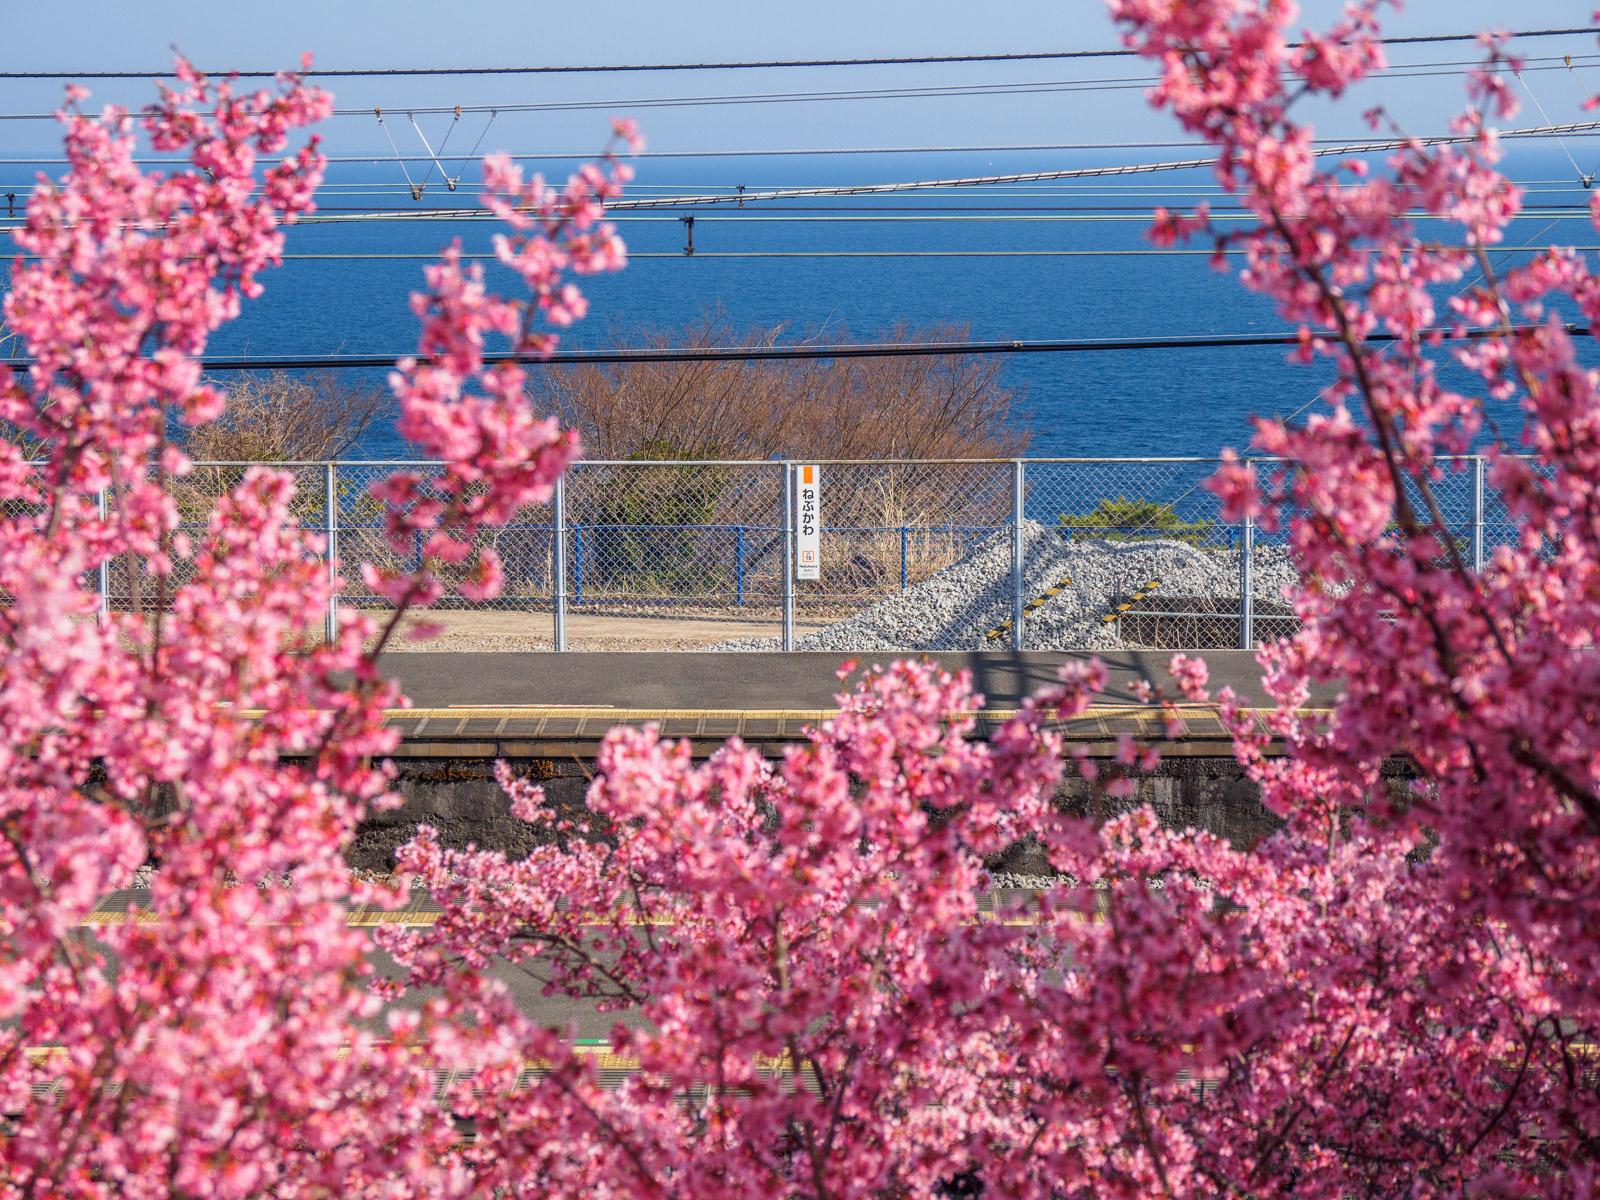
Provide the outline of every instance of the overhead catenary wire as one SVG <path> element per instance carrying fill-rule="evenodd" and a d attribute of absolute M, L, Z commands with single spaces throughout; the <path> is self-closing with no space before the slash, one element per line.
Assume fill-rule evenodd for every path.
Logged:
<path fill-rule="evenodd" d="M 755 203 L 782 199 L 859 196 L 1111 176 L 1201 168 L 1214 166 L 1215 156 L 1153 163 L 1109 165 L 901 182 L 751 190 L 743 187 L 726 192 L 669 196 L 625 197 L 607 205 L 608 212 L 670 207 L 676 208 Z M 1413 145 L 1427 146 L 1471 141 L 1473 134 L 1448 134 L 1426 137 L 1380 140 L 1325 147 L 1311 151 L 1317 157 L 1383 152 Z M 1600 122 L 1591 121 L 1539 129 L 1501 131 L 1501 139 L 1557 132 L 1600 129 Z M 428 209 L 432 219 L 459 219 L 476 215 L 479 209 Z M 374 213 L 368 219 L 386 219 L 390 214 Z"/>
<path fill-rule="evenodd" d="M 1127 48 L 980 54 L 735 61 L 640 64 L 382 68 L 326 68 L 307 71 L 308 77 L 366 77 L 613 73 L 915 65 L 1060 60 L 1136 56 L 1138 52 Z M 167 71 L 0 71 L 0 79 L 143 79 L 166 76 Z M 1477 41 L 1478 33 L 1414 35 L 1381 39 L 1385 45 L 1430 44 Z M 1507 35 L 1514 38 L 1566 36 L 1600 33 L 1600 26 L 1514 31 Z M 232 70 L 213 74 L 232 74 L 242 78 L 272 78 L 280 73 L 273 70 Z"/>
<path fill-rule="evenodd" d="M 988 211 L 978 205 L 955 213 L 933 210 L 903 209 L 863 214 L 849 209 L 834 214 L 823 208 L 810 215 L 778 215 L 782 210 L 721 211 L 718 215 L 697 217 L 698 225 L 847 225 L 878 226 L 955 224 L 960 225 L 1071 225 L 1148 224 L 1154 211 L 1146 206 L 1124 211 L 1016 211 L 1009 206 Z M 1590 210 L 1587 205 L 1545 206 L 1523 208 L 1509 219 L 1514 222 L 1551 218 L 1551 224 L 1569 221 L 1591 222 Z M 359 259 L 364 258 L 434 258 L 437 251 L 421 252 L 388 252 L 288 253 L 285 258 Z M 370 215 L 363 212 L 343 214 L 326 210 L 300 220 L 297 225 L 341 224 Z M 617 224 L 679 224 L 681 219 L 671 215 L 618 214 L 610 218 Z M 1241 209 L 1211 212 L 1211 222 L 1255 221 L 1254 215 Z M 398 214 L 392 219 L 398 223 L 415 223 L 423 213 Z M 1445 212 L 1418 213 L 1414 219 L 1447 220 Z M 22 226 L 0 222 L 0 236 L 16 232 Z M 938 252 L 955 255 L 985 252 L 973 248 Z M 1134 253 L 1115 250 L 1063 251 L 1058 253 Z M 476 213 L 474 221 L 496 222 L 492 213 Z M 1181 252 L 1210 255 L 1210 249 Z M 468 253 L 463 258 L 494 257 Z M 1504 247 L 1513 251 L 1541 247 Z M 468 218 L 454 218 L 451 223 L 465 223 Z"/>
<path fill-rule="evenodd" d="M 1218 253 L 1235 256 L 1246 252 L 1241 248 L 1197 249 L 1171 248 L 1093 249 L 1045 249 L 853 250 L 757 250 L 711 251 L 697 248 L 692 255 L 679 251 L 629 251 L 629 260 L 678 259 L 785 259 L 1050 258 L 1213 257 Z M 396 261 L 437 261 L 438 252 L 332 252 L 328 253 L 287 253 L 280 256 L 285 261 L 332 262 Z M 1548 245 L 1530 244 L 1496 248 L 1506 254 L 1535 253 L 1548 249 Z M 461 261 L 496 261 L 498 256 L 492 253 L 460 253 Z M 1600 253 L 1600 244 L 1567 246 L 1563 248 L 1583 253 Z M 23 262 L 37 261 L 34 256 L 21 256 Z"/>
<path fill-rule="evenodd" d="M 978 154 L 1066 151 L 1103 151 L 1178 148 L 1204 149 L 1205 143 L 1193 140 L 1075 143 L 797 148 L 760 148 L 745 150 L 642 151 L 628 158 L 695 159 L 963 153 Z M 1567 136 L 1600 136 L 1600 120 L 1498 130 L 1497 137 L 1527 139 Z M 1313 145 L 1341 152 L 1376 152 L 1401 146 L 1406 139 L 1367 140 L 1325 137 L 1312 140 Z M 595 151 L 512 152 L 511 159 L 525 162 L 594 160 Z M 58 156 L 0 156 L 0 166 L 65 165 L 65 160 Z M 378 154 L 327 156 L 328 164 L 379 164 L 391 161 L 391 157 Z M 178 155 L 136 155 L 132 161 L 141 165 L 183 165 L 187 160 Z M 1470 133 L 1421 136 L 1418 141 L 1425 145 L 1472 140 Z M 391 136 L 392 160 L 402 163 L 437 162 L 436 155 L 401 155 Z M 333 182 L 324 187 L 363 187 L 371 185 Z M 487 131 L 487 127 L 466 157 L 471 159 Z M 382 109 L 373 109 L 379 120 L 382 126 Z"/>
<path fill-rule="evenodd" d="M 928 180 L 751 190 L 742 186 L 718 193 L 652 195 L 625 197 L 608 204 L 608 211 L 617 213 L 653 209 L 733 205 L 742 209 L 746 204 L 788 199 L 853 197 L 977 187 L 995 187 L 1212 167 L 1215 158 L 1209 157 L 1143 164 L 1122 164 Z M 483 209 L 430 207 L 418 210 L 376 210 L 307 218 L 307 223 L 362 222 L 405 220 L 436 220 L 457 221 L 486 219 Z M 1427 146 L 1471 140 L 1471 134 L 1445 135 L 1360 142 L 1321 147 L 1311 152 L 1318 157 L 1382 152 L 1413 145 Z M 1600 132 L 1600 120 L 1563 125 L 1506 130 L 1498 133 L 1502 139 L 1540 136 L 1554 132 Z M 406 174 L 414 198 L 420 199 L 420 189 Z"/>
<path fill-rule="evenodd" d="M 891 211 L 876 215 L 775 216 L 774 209 L 721 211 L 717 216 L 700 216 L 695 219 L 702 223 L 723 222 L 749 225 L 783 223 L 842 224 L 947 223 L 1088 224 L 1147 223 L 1154 217 L 1153 209 L 1144 206 L 1123 211 L 1017 212 L 997 208 L 993 213 L 984 213 L 979 205 L 961 215 L 906 215 L 904 211 Z M 302 226 L 370 223 L 377 217 L 385 223 L 422 223 L 439 220 L 449 223 L 477 222 L 496 223 L 500 219 L 490 212 L 471 210 L 471 215 L 457 215 L 456 211 L 424 210 L 378 214 L 361 208 L 342 211 L 325 209 L 296 223 Z M 1539 219 L 1557 213 L 1560 219 L 1589 221 L 1590 215 L 1586 205 L 1532 207 L 1512 215 L 1511 220 Z M 678 223 L 679 217 L 619 213 L 608 216 L 615 223 Z M 1211 223 L 1256 220 L 1254 215 L 1244 210 L 1211 211 Z M 1415 212 L 1417 219 L 1447 219 L 1446 212 Z"/>
<path fill-rule="evenodd" d="M 1269 347 L 1301 344 L 1297 332 L 1275 334 L 1219 335 L 1093 339 L 1025 339 L 994 341 L 936 341 L 901 343 L 808 344 L 722 347 L 642 348 L 560 351 L 548 357 L 508 354 L 486 354 L 485 364 L 519 363 L 531 366 L 598 364 L 763 361 L 858 358 L 934 357 L 1060 353 L 1089 353 L 1226 348 Z M 403 355 L 332 355 L 250 357 L 216 356 L 201 359 L 201 368 L 217 372 L 335 368 L 390 369 Z M 1400 341 L 1400 335 L 1374 331 L 1364 339 L 1371 344 Z M 1421 332 L 1449 340 L 1459 338 L 1452 328 L 1440 328 Z M 1465 338 L 1474 339 L 1502 336 L 1500 330 L 1466 331 Z M 1587 325 L 1568 324 L 1563 327 L 1571 336 L 1590 333 Z M 12 367 L 32 367 L 32 359 L 13 359 Z M 1512 332 L 1527 332 L 1544 326 L 1519 326 Z"/>
<path fill-rule="evenodd" d="M 1158 76 L 1131 76 L 957 84 L 934 84 L 905 87 L 860 87 L 848 89 L 555 100 L 510 103 L 503 101 L 482 104 L 390 105 L 412 114 L 495 113 L 536 113 L 739 105 L 866 101 L 1049 94 L 1146 89 L 1158 84 Z M 1372 73 L 1375 79 L 1419 78 L 1456 75 L 1471 62 L 1397 64 Z M 1523 72 L 1567 70 L 1564 58 L 1552 57 L 1523 64 Z M 56 120 L 53 110 L 27 113 L 0 113 L 0 120 Z M 333 109 L 332 117 L 363 117 L 374 110 L 364 106 Z M 1592 63 L 1597 56 L 1579 56 Z"/>

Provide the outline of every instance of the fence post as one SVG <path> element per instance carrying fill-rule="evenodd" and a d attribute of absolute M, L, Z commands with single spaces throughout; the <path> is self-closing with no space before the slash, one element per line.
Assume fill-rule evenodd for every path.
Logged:
<path fill-rule="evenodd" d="M 573 598 L 575 603 L 582 603 L 582 557 L 581 524 L 573 524 L 571 528 L 573 544 L 572 577 Z"/>
<path fill-rule="evenodd" d="M 795 604 L 794 581 L 794 475 L 793 464 L 785 460 L 782 465 L 783 475 L 783 554 L 782 585 L 783 603 L 781 649 L 786 652 L 794 650 L 794 614 Z"/>
<path fill-rule="evenodd" d="M 1253 606 L 1253 542 L 1254 524 L 1252 516 L 1246 515 L 1243 519 L 1240 542 L 1241 547 L 1240 594 L 1240 648 L 1246 650 L 1254 649 Z"/>
<path fill-rule="evenodd" d="M 744 526 L 736 526 L 736 605 L 743 607 L 743 554 Z"/>
<path fill-rule="evenodd" d="M 901 591 L 905 590 L 907 586 L 907 528 L 903 525 L 900 530 L 901 538 Z"/>
<path fill-rule="evenodd" d="M 99 601 L 98 612 L 98 620 L 103 622 L 109 619 L 109 559 L 102 559 L 97 571 L 97 588 Z M 97 494 L 97 511 L 100 519 L 103 523 L 108 515 L 106 489 L 100 488 Z"/>
<path fill-rule="evenodd" d="M 1480 455 L 1473 457 L 1471 491 L 1471 550 L 1472 566 L 1475 573 L 1482 573 L 1486 552 L 1485 541 L 1485 498 L 1486 460 Z"/>
<path fill-rule="evenodd" d="M 564 474 L 556 479 L 554 497 L 554 569 L 553 592 L 553 633 L 554 649 L 559 652 L 567 650 L 566 605 L 566 479 Z"/>
<path fill-rule="evenodd" d="M 1023 619 L 1025 602 L 1024 593 L 1025 551 L 1023 537 L 1024 503 L 1024 464 L 1022 460 L 1014 460 L 1012 466 L 1012 548 L 1013 552 L 1012 575 L 1012 647 L 1013 651 L 1022 651 L 1024 643 Z"/>
<path fill-rule="evenodd" d="M 336 576 L 335 558 L 337 551 L 337 535 L 338 531 L 337 464 L 331 460 L 326 463 L 325 478 L 326 567 L 330 592 L 326 617 L 326 636 L 330 645 L 337 641 L 339 631 L 338 610 L 338 597 L 334 587 Z"/>

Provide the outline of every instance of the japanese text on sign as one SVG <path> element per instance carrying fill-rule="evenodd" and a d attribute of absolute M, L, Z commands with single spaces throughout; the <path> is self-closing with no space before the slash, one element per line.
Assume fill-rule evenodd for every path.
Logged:
<path fill-rule="evenodd" d="M 796 468 L 798 480 L 796 514 L 797 578 L 801 580 L 820 580 L 820 468 L 815 465 L 801 465 Z"/>

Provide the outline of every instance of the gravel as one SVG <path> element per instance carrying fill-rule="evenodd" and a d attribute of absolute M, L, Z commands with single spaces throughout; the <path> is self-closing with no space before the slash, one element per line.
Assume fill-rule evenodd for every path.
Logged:
<path fill-rule="evenodd" d="M 1224 613 L 1236 613 L 1239 593 L 1239 552 L 1222 547 L 1199 547 L 1171 539 L 1066 541 L 1045 525 L 1024 522 L 1024 595 L 1029 602 L 1058 585 L 1062 591 L 1024 617 L 1028 649 L 1113 649 L 1123 646 L 1117 623 L 1101 619 L 1152 579 L 1160 582 L 1152 595 L 1217 600 Z M 1002 639 L 990 640 L 985 635 L 1012 616 L 1011 535 L 1004 531 L 987 540 L 964 559 L 927 580 L 883 600 L 846 619 L 797 640 L 795 649 L 856 653 L 920 650 L 1002 649 L 1010 646 L 1009 629 Z M 1283 547 L 1257 546 L 1254 555 L 1254 594 L 1258 602 L 1280 600 L 1283 587 L 1297 578 Z M 778 648 L 776 638 L 730 640 L 707 649 L 762 650 Z M 1215 623 L 1219 634 L 1237 617 L 1220 614 Z"/>

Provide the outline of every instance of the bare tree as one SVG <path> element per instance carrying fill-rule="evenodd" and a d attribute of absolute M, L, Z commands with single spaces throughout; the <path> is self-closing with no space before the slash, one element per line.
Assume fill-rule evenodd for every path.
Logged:
<path fill-rule="evenodd" d="M 389 405 L 389 395 L 380 388 L 351 383 L 335 370 L 296 376 L 281 369 L 241 375 L 221 385 L 229 395 L 227 410 L 217 421 L 194 428 L 183 428 L 177 435 L 187 453 L 196 460 L 281 462 L 337 459 L 355 446 Z"/>
<path fill-rule="evenodd" d="M 826 454 L 830 458 L 1003 458 L 1019 454 L 1029 442 L 1018 408 L 1022 395 L 1005 384 L 999 359 L 960 354 L 840 359 L 601 364 L 539 370 L 533 376 L 534 399 L 581 432 L 590 458 L 624 459 L 654 446 L 693 458 L 756 458 Z M 768 347 L 783 344 L 784 326 L 740 333 L 720 310 L 682 331 L 613 337 L 615 344 L 659 348 Z M 966 340 L 966 325 L 941 324 L 914 331 L 902 324 L 886 331 L 878 341 L 916 344 Z M 841 343 L 847 337 L 831 328 L 791 344 Z"/>

